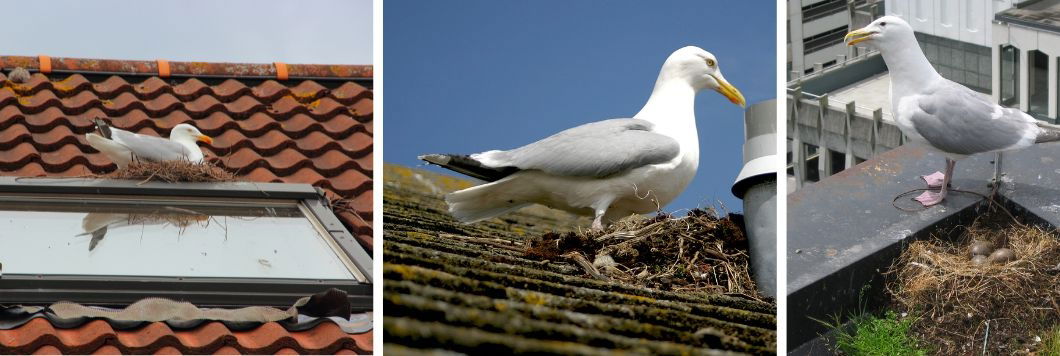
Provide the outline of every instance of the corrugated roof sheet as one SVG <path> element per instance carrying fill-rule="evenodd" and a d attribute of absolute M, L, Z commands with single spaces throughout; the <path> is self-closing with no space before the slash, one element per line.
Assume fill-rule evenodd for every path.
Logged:
<path fill-rule="evenodd" d="M 776 345 L 776 305 L 737 296 L 666 291 L 592 279 L 568 261 L 544 261 L 527 256 L 521 241 L 561 226 L 588 226 L 588 222 L 542 208 L 532 208 L 471 225 L 459 224 L 448 215 L 440 194 L 471 185 L 467 182 L 417 169 L 388 165 L 385 170 L 384 213 L 384 319 L 385 347 L 405 352 L 446 351 L 506 354 L 517 352 L 572 354 L 594 354 L 614 352 L 657 354 L 739 353 L 774 354 Z"/>

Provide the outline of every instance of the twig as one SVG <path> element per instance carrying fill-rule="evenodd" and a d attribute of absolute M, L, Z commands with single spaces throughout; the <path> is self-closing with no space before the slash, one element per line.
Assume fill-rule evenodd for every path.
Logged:
<path fill-rule="evenodd" d="M 982 355 L 986 356 L 986 350 L 988 343 L 990 331 L 990 320 L 986 320 L 986 328 L 983 342 L 982 351 Z"/>
<path fill-rule="evenodd" d="M 642 234 L 646 231 L 659 225 L 666 222 L 665 220 L 656 222 L 632 232 L 628 231 L 617 231 L 595 238 L 596 242 L 600 242 L 616 237 L 622 237 L 631 238 L 636 237 Z"/>
<path fill-rule="evenodd" d="M 560 256 L 567 258 L 571 260 L 580 267 L 584 270 L 595 279 L 607 281 L 611 281 L 611 278 L 605 276 L 598 271 L 586 258 L 586 257 L 579 252 L 575 251 Z"/>

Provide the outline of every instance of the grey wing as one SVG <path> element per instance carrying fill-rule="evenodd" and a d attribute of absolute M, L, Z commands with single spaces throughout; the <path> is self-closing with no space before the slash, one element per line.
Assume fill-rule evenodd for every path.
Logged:
<path fill-rule="evenodd" d="M 1033 143 L 1037 130 L 1034 119 L 1019 110 L 1001 107 L 988 101 L 979 94 L 961 85 L 948 81 L 943 85 L 926 95 L 920 96 L 911 108 L 912 114 L 910 120 L 918 133 L 933 146 L 945 152 L 966 155 L 1010 149 Z"/>
<path fill-rule="evenodd" d="M 557 175 L 573 176 L 604 177 L 638 167 L 670 161 L 680 153 L 680 145 L 675 139 L 652 131 L 653 123 L 637 119 L 612 119 L 587 124 L 566 130 L 544 139 L 516 149 L 500 153 L 510 165 L 524 170 L 534 169 Z"/>
<path fill-rule="evenodd" d="M 191 154 L 186 147 L 170 140 L 154 136 L 141 135 L 122 130 L 112 128 L 112 140 L 129 148 L 138 157 L 151 161 L 165 161 L 185 159 Z"/>

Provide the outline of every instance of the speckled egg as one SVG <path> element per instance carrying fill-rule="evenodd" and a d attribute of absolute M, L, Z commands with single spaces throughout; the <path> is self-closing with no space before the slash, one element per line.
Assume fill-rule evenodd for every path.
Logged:
<path fill-rule="evenodd" d="M 990 262 L 999 264 L 1008 262 L 1012 261 L 1016 259 L 1014 252 L 1010 249 L 1006 248 L 1002 248 L 993 252 L 988 258 Z"/>
<path fill-rule="evenodd" d="M 988 256 L 993 250 L 993 246 L 989 242 L 983 241 L 974 241 L 969 248 L 969 255 L 972 256 L 980 255 L 983 256 Z"/>
<path fill-rule="evenodd" d="M 976 255 L 972 257 L 971 261 L 973 265 L 982 265 L 988 263 L 988 260 L 986 256 L 980 255 Z"/>

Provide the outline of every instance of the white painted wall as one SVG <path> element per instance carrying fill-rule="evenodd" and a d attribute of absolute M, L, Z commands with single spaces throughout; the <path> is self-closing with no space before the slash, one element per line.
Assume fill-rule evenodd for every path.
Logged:
<path fill-rule="evenodd" d="M 821 33 L 841 26 L 845 26 L 849 24 L 849 16 L 846 11 L 842 11 L 827 16 L 815 19 L 802 25 L 804 36 L 802 37 L 807 37 Z"/>
<path fill-rule="evenodd" d="M 914 30 L 923 33 L 987 47 L 992 46 L 991 40 L 992 22 L 995 13 L 1012 7 L 1012 0 L 885 0 L 885 7 L 887 14 L 903 18 L 913 26 Z"/>

